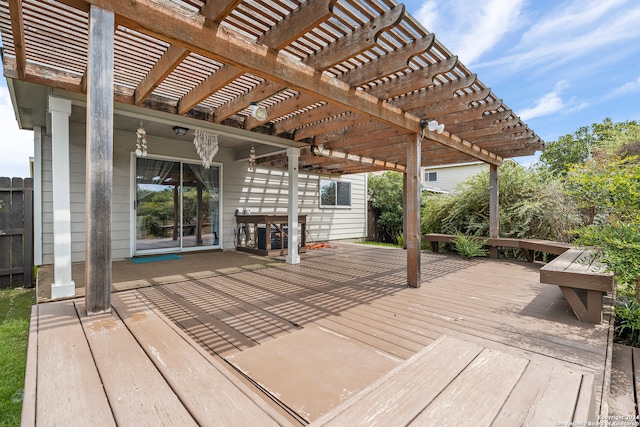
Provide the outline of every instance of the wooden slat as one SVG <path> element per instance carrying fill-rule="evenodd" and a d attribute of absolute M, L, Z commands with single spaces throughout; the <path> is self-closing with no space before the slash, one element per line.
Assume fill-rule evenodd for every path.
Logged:
<path fill-rule="evenodd" d="M 569 249 L 547 264 L 540 269 L 540 279 L 542 283 L 553 284 L 565 287 L 591 290 L 605 292 L 612 292 L 614 284 L 613 274 L 606 272 L 599 264 L 593 264 L 592 260 L 593 252 L 588 250 L 580 249 Z"/>
<path fill-rule="evenodd" d="M 72 302 L 66 302 L 43 304 L 38 306 L 36 417 L 36 425 L 86 426 L 91 425 L 116 425 L 109 403 L 102 387 L 102 378 L 97 369 L 89 346 Z M 114 351 L 119 348 L 119 343 L 115 343 Z M 109 376 L 115 373 L 111 372 L 105 373 Z M 73 394 L 66 392 L 73 389 Z"/>
<path fill-rule="evenodd" d="M 132 294 L 115 295 L 112 304 L 137 341 L 145 344 L 143 348 L 151 360 L 195 420 L 200 426 L 231 425 L 284 425 L 289 424 L 274 411 L 258 396 L 228 373 L 228 369 L 205 353 L 191 340 L 168 324 Z"/>
<path fill-rule="evenodd" d="M 206 57 L 232 65 L 281 85 L 315 96 L 320 100 L 336 104 L 362 115 L 367 115 L 387 125 L 415 133 L 420 132 L 420 119 L 360 91 L 353 91 L 350 86 L 334 78 L 327 77 L 320 72 L 267 48 L 266 46 L 250 43 L 240 36 L 229 31 L 222 31 L 214 24 L 206 26 L 195 17 L 171 15 L 167 9 L 147 0 L 137 2 L 134 6 L 123 0 L 109 2 L 105 0 L 91 0 L 91 3 L 112 10 L 117 10 L 122 24 L 171 43 L 177 44 Z M 429 135 L 430 139 L 492 164 L 499 164 L 503 159 L 445 132 L 440 135 Z"/>
<path fill-rule="evenodd" d="M 556 422 L 574 421 L 574 412 L 577 404 L 583 382 L 583 375 L 568 369 L 535 363 L 530 363 L 520 380 L 505 403 L 498 416 L 491 425 L 496 427 L 525 426 L 537 426 L 552 425 Z M 577 418 L 575 421 L 580 422 L 595 421 L 593 412 L 590 418 Z M 590 398 L 594 393 L 592 382 L 591 389 L 586 389 Z"/>
<path fill-rule="evenodd" d="M 636 404 L 636 409 L 640 414 L 640 349 L 634 347 L 632 350 L 633 356 L 633 368 L 634 366 L 633 377 L 634 379 L 633 384 L 635 392 Z"/>
<path fill-rule="evenodd" d="M 84 333 L 95 358 L 95 366 L 100 374 L 106 395 L 117 424 L 140 425 L 167 425 L 196 426 L 197 424 L 158 370 L 152 363 L 123 323 L 115 314 L 106 314 L 87 317 L 84 313 L 84 307 L 76 305 Z"/>
<path fill-rule="evenodd" d="M 402 426 L 407 425 L 457 377 L 478 355 L 483 350 L 479 346 L 443 336 L 421 351 L 376 381 L 343 404 L 313 422 L 310 426 L 328 426 L 395 425 Z M 439 369 L 433 369 L 436 365 Z"/>
<path fill-rule="evenodd" d="M 507 354 L 485 349 L 454 381 L 415 418 L 411 424 L 420 425 L 463 425 L 471 419 L 475 425 L 488 425 L 496 416 L 526 367 L 528 361 Z M 467 386 L 474 383 L 473 387 Z"/>
<path fill-rule="evenodd" d="M 633 348 L 620 344 L 613 344 L 613 359 L 611 375 L 611 390 L 609 400 L 609 415 L 636 415 L 636 400 L 634 390 L 635 385 L 634 380 L 633 355 Z"/>

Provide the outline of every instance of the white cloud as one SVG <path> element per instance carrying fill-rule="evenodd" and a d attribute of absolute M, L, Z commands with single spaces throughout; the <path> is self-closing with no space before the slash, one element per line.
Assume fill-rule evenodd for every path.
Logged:
<path fill-rule="evenodd" d="M 618 87 L 614 89 L 608 94 L 605 97 L 606 100 L 617 98 L 623 96 L 627 96 L 636 92 L 640 92 L 640 77 L 637 78 Z"/>
<path fill-rule="evenodd" d="M 538 71 L 545 71 L 576 60 L 580 58 L 588 62 L 579 66 L 595 68 L 611 65 L 604 59 L 620 48 L 635 48 L 624 44 L 629 41 L 635 44 L 640 34 L 640 3 L 630 0 L 574 0 L 561 3 L 554 9 L 549 10 L 546 14 L 538 17 L 535 22 L 522 36 L 519 42 L 511 50 L 513 54 L 503 56 L 499 59 L 479 64 L 479 66 L 505 66 L 515 70 L 534 68 Z"/>
<path fill-rule="evenodd" d="M 8 90 L 3 81 L 0 85 L 0 129 L 2 129 L 2 136 L 0 139 L 0 150 L 3 154 L 0 157 L 0 176 L 5 177 L 27 177 L 30 175 L 29 166 L 29 157 L 33 155 L 33 132 L 19 129 L 13 110 Z"/>
<path fill-rule="evenodd" d="M 523 6 L 525 0 L 514 0 L 506 2 L 502 0 L 489 0 L 482 2 L 470 2 L 466 0 L 457 0 L 443 1 L 429 0 L 424 2 L 414 15 L 425 27 L 429 31 L 434 32 L 436 36 L 454 55 L 458 55 L 461 61 L 468 66 L 479 59 L 482 55 L 491 49 L 509 33 L 517 28 Z"/>
<path fill-rule="evenodd" d="M 522 120 L 527 120 L 557 113 L 565 115 L 583 110 L 591 104 L 572 97 L 567 103 L 561 96 L 563 92 L 570 88 L 570 84 L 564 80 L 556 83 L 554 90 L 537 99 L 533 107 L 520 111 L 519 115 Z"/>
<path fill-rule="evenodd" d="M 546 94 L 537 100 L 535 106 L 520 112 L 519 115 L 522 120 L 527 120 L 538 117 L 552 114 L 561 110 L 564 106 L 564 102 L 557 92 L 554 91 Z"/>

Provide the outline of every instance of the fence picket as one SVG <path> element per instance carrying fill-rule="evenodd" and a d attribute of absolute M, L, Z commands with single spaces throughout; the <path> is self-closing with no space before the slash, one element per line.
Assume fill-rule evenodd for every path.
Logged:
<path fill-rule="evenodd" d="M 0 177 L 0 289 L 19 286 L 33 286 L 33 180 L 29 179 Z"/>

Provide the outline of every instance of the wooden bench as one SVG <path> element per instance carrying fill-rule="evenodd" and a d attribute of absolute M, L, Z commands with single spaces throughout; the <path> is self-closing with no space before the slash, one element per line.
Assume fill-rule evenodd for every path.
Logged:
<path fill-rule="evenodd" d="M 596 323 L 601 323 L 602 319 L 603 297 L 605 293 L 614 291 L 614 275 L 606 270 L 606 266 L 598 261 L 595 251 L 587 249 L 569 249 L 547 264 L 540 269 L 540 283 L 558 285 L 578 319 L 585 322 Z M 584 301 L 580 294 L 587 293 Z"/>
<path fill-rule="evenodd" d="M 310 424 L 310 426 L 379 426 L 434 425 L 514 426 L 553 426 L 562 421 L 566 425 L 586 425 L 597 420 L 593 375 L 581 373 L 561 365 L 541 363 L 486 348 L 457 339 L 443 336 L 415 355 L 367 387 Z"/>
<path fill-rule="evenodd" d="M 486 243 L 484 244 L 490 248 L 490 258 L 498 258 L 498 250 L 503 247 L 507 247 L 520 249 L 525 258 L 530 262 L 535 261 L 535 252 L 541 252 L 556 255 L 560 255 L 572 247 L 569 243 L 559 242 L 537 239 L 499 238 L 477 237 Z M 430 241 L 432 252 L 439 252 L 439 243 L 454 243 L 456 235 L 432 233 L 421 236 L 424 241 Z"/>

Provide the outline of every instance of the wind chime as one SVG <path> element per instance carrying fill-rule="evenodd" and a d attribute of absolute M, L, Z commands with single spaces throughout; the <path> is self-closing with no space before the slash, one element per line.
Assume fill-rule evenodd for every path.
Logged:
<path fill-rule="evenodd" d="M 203 166 L 206 170 L 210 168 L 212 161 L 218 150 L 218 138 L 217 134 L 209 133 L 199 129 L 195 130 L 194 144 L 199 155 L 203 162 Z"/>
<path fill-rule="evenodd" d="M 146 132 L 143 126 L 142 122 L 140 122 L 140 127 L 136 131 L 136 148 L 135 152 L 138 157 L 147 157 L 147 143 Z"/>
<path fill-rule="evenodd" d="M 256 161 L 256 155 L 255 150 L 253 144 L 252 144 L 249 155 L 248 163 L 249 163 L 248 171 L 252 173 L 255 169 Z"/>

